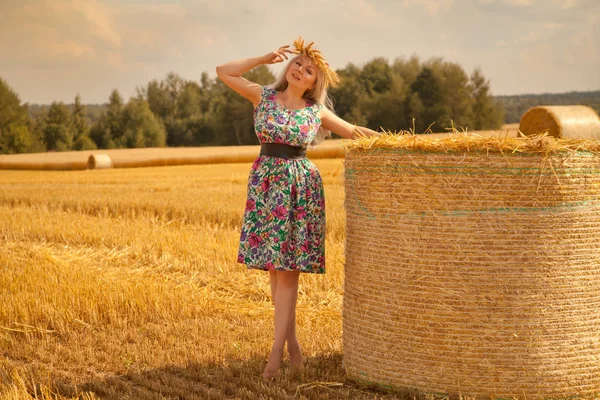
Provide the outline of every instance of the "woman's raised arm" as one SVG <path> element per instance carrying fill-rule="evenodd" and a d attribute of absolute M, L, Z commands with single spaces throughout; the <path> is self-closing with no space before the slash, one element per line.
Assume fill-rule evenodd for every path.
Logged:
<path fill-rule="evenodd" d="M 262 64 L 274 64 L 288 59 L 288 53 L 292 53 L 287 44 L 274 51 L 263 56 L 233 61 L 216 67 L 216 72 L 221 81 L 238 93 L 252 102 L 255 106 L 259 104 L 261 99 L 261 86 L 242 77 L 243 74 Z"/>
<path fill-rule="evenodd" d="M 318 115 L 321 120 L 323 128 L 331 131 L 345 138 L 355 139 L 364 136 L 378 136 L 382 134 L 365 127 L 358 126 L 351 124 L 334 114 L 333 112 L 326 108 L 323 108 L 319 111 Z"/>

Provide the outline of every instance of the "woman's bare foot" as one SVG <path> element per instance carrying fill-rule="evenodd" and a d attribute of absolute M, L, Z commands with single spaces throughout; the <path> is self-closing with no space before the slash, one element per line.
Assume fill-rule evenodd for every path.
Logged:
<path fill-rule="evenodd" d="M 283 353 L 283 349 L 272 349 L 271 353 L 268 360 L 267 364 L 261 376 L 266 379 L 270 379 L 274 378 L 277 372 L 281 365 L 282 361 Z"/>
<path fill-rule="evenodd" d="M 289 353 L 290 361 L 291 366 L 297 368 L 302 366 L 303 361 L 302 352 L 299 343 L 297 342 L 292 343 L 288 342 L 287 348 Z"/>

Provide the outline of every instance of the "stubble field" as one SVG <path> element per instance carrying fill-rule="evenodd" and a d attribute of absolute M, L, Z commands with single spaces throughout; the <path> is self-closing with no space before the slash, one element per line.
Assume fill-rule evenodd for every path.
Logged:
<path fill-rule="evenodd" d="M 0 399 L 33 398 L 181 399 L 394 398 L 347 380 L 342 363 L 342 309 L 345 224 L 342 159 L 315 160 L 325 183 L 327 226 L 326 251 L 327 273 L 323 275 L 301 275 L 297 314 L 300 340 L 305 357 L 305 369 L 298 374 L 284 368 L 273 383 L 264 382 L 260 375 L 271 345 L 273 310 L 269 295 L 268 276 L 262 271 L 250 271 L 235 262 L 250 163 L 83 171 L 0 171 L 0 395 Z"/>

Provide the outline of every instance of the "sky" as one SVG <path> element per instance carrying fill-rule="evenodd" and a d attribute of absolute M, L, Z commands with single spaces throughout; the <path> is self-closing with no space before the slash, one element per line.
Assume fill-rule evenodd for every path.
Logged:
<path fill-rule="evenodd" d="M 144 86 L 152 79 L 164 79 L 170 71 L 188 80 L 199 81 L 202 72 L 207 72 L 212 79 L 217 65 L 233 60 L 264 55 L 302 35 L 307 42 L 314 41 L 333 68 L 343 68 L 349 63 L 361 65 L 376 57 L 385 57 L 391 64 L 395 59 L 416 56 L 423 62 L 435 56 L 459 64 L 469 74 L 478 67 L 489 81 L 493 95 L 600 90 L 600 0 L 225 0 L 0 0 L 0 76 L 16 91 L 23 102 L 46 104 L 56 100 L 71 104 L 78 93 L 84 103 L 105 103 L 114 88 L 126 99 L 135 95 L 136 86 Z M 283 67 L 277 65 L 270 68 L 276 73 Z"/>

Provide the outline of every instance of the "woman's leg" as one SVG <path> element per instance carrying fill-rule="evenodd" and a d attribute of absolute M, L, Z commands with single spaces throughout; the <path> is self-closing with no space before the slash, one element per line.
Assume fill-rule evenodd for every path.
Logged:
<path fill-rule="evenodd" d="M 282 359 L 284 346 L 290 330 L 290 325 L 292 322 L 297 300 L 298 288 L 299 271 L 276 271 L 276 280 L 274 301 L 275 311 L 275 331 L 274 340 L 271 353 L 263 374 L 264 377 L 270 377 L 274 375 L 280 367 Z M 294 339 L 295 337 L 295 328 L 294 330 Z"/>
<path fill-rule="evenodd" d="M 294 308 L 288 329 L 288 333 L 286 337 L 287 347 L 290 358 L 290 361 L 293 366 L 298 366 L 302 364 L 302 358 L 301 349 L 298 342 L 296 335 L 296 311 L 295 306 Z M 277 287 L 277 275 L 276 271 L 269 271 L 271 294 L 272 302 L 275 303 L 275 299 Z"/>
<path fill-rule="evenodd" d="M 274 305 L 275 302 L 275 298 L 277 283 L 277 275 L 276 271 L 270 269 L 269 274 L 270 284 L 271 294 L 271 298 Z"/>
<path fill-rule="evenodd" d="M 302 363 L 302 358 L 301 349 L 296 336 L 296 312 L 295 307 L 293 313 L 288 330 L 288 334 L 286 339 L 287 343 L 287 347 L 290 358 L 290 362 L 292 366 L 299 367 Z"/>

